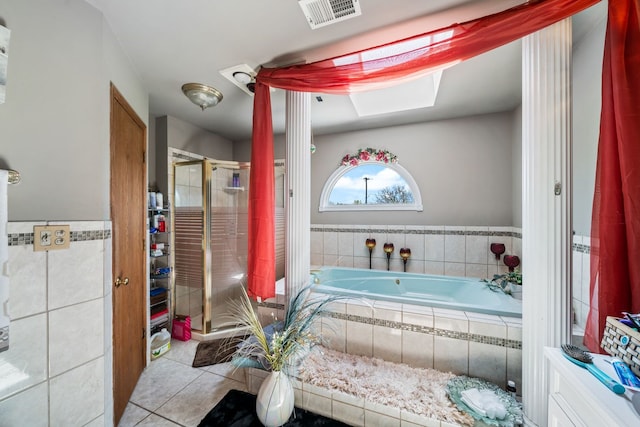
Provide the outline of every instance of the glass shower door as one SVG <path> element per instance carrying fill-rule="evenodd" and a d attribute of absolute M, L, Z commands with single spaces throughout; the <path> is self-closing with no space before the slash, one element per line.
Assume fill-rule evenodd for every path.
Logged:
<path fill-rule="evenodd" d="M 205 212 L 203 201 L 203 188 L 204 184 L 203 165 L 202 161 L 178 163 L 174 165 L 174 218 L 175 294 L 176 305 L 175 314 L 190 315 L 192 329 L 202 331 L 204 322 L 203 303 L 205 282 L 204 277 L 205 260 L 203 242 L 203 236 Z"/>
<path fill-rule="evenodd" d="M 249 170 L 247 166 L 239 163 L 232 164 L 226 163 L 212 163 L 209 193 L 209 241 L 211 246 L 209 263 L 211 267 L 209 275 L 211 285 L 210 300 L 210 331 L 214 332 L 223 327 L 225 322 L 229 322 L 229 301 L 239 301 L 246 272 L 247 258 L 247 201 Z"/>

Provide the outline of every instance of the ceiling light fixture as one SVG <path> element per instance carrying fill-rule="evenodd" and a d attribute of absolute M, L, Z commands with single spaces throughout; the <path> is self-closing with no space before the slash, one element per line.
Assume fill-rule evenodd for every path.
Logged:
<path fill-rule="evenodd" d="M 182 86 L 182 90 L 185 96 L 204 111 L 205 109 L 216 105 L 222 101 L 223 97 L 222 93 L 213 87 L 197 83 L 187 83 Z"/>
<path fill-rule="evenodd" d="M 251 82 L 253 79 L 251 75 L 245 72 L 241 71 L 237 71 L 233 73 L 233 75 L 234 79 L 240 83 L 245 85 Z"/>
<path fill-rule="evenodd" d="M 239 64 L 234 66 L 219 70 L 220 74 L 244 92 L 251 96 L 253 96 L 255 89 L 257 71 L 247 64 Z"/>
<path fill-rule="evenodd" d="M 255 91 L 255 83 L 253 80 L 253 76 L 250 74 L 243 71 L 237 71 L 233 73 L 233 78 L 242 85 L 245 85 L 248 90 L 252 93 L 256 92 Z"/>

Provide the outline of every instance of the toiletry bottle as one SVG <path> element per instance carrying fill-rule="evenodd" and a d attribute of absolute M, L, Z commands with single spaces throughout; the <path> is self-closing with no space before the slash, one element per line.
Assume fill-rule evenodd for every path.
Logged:
<path fill-rule="evenodd" d="M 514 381 L 510 380 L 507 383 L 506 391 L 515 399 L 516 399 L 516 393 L 517 391 L 516 386 Z"/>
<path fill-rule="evenodd" d="M 615 370 L 622 384 L 628 386 L 636 387 L 640 387 L 640 381 L 631 370 L 628 365 L 621 360 L 617 358 L 612 358 L 611 363 Z"/>
<path fill-rule="evenodd" d="M 233 173 L 232 184 L 233 187 L 240 187 L 240 180 L 239 173 Z"/>

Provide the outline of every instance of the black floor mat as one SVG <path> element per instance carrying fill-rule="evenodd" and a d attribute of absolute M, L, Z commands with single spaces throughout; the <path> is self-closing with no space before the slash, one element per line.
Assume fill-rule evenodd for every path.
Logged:
<path fill-rule="evenodd" d="M 216 406 L 203 418 L 198 427 L 263 427 L 256 414 L 256 396 L 246 392 L 235 390 L 230 390 Z M 282 427 L 348 427 L 348 425 L 302 409 L 294 408 L 294 412 L 288 422 Z"/>

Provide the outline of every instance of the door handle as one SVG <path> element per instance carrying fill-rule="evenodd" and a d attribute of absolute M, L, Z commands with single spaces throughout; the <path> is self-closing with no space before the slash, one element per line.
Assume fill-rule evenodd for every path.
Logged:
<path fill-rule="evenodd" d="M 121 285 L 125 285 L 125 286 L 129 284 L 129 278 L 127 277 L 123 278 L 125 279 L 123 280 L 119 277 L 118 277 L 115 282 L 115 287 L 117 288 Z"/>

